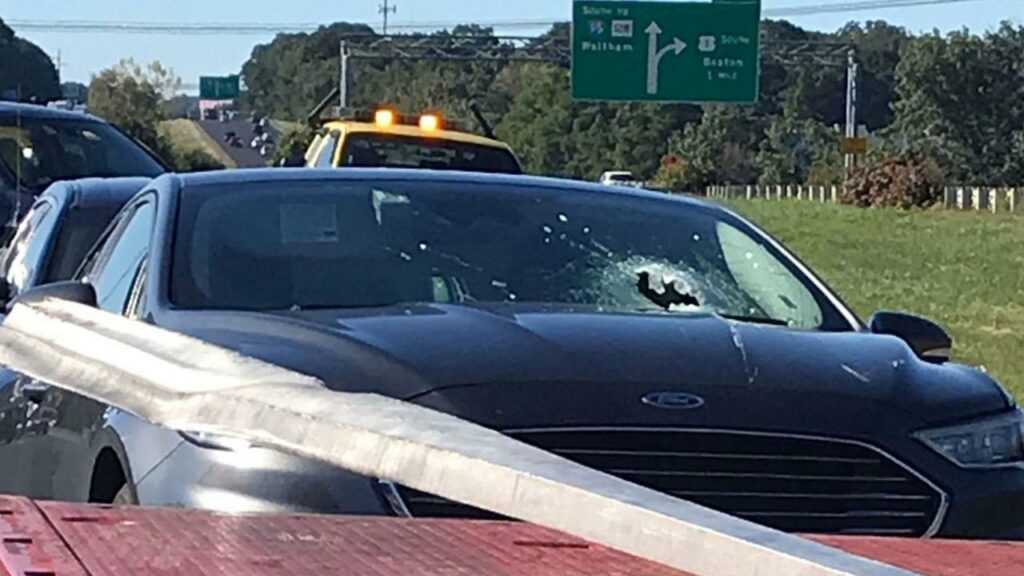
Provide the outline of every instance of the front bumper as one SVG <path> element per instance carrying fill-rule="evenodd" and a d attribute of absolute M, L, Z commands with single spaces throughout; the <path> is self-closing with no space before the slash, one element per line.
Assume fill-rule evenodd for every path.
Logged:
<path fill-rule="evenodd" d="M 136 484 L 140 504 L 158 506 L 177 506 L 230 513 L 314 513 L 364 515 L 383 515 L 392 513 L 376 481 L 315 461 L 256 447 L 238 451 L 227 451 L 202 448 L 182 440 L 165 459 Z"/>
<path fill-rule="evenodd" d="M 231 513 L 317 513 L 359 515 L 406 515 L 407 511 L 397 491 L 387 484 L 315 461 L 257 447 L 235 452 L 203 448 L 182 441 L 161 463 L 136 484 L 141 505 L 179 506 Z M 1024 468 L 995 471 L 967 471 L 944 466 L 943 476 L 947 502 L 935 537 L 1000 540 L 1024 540 Z"/>
<path fill-rule="evenodd" d="M 948 510 L 936 537 L 997 540 L 1024 540 L 1024 469 L 1007 469 L 990 471 L 971 471 L 959 470 L 949 477 L 955 477 L 955 487 L 950 490 Z"/>

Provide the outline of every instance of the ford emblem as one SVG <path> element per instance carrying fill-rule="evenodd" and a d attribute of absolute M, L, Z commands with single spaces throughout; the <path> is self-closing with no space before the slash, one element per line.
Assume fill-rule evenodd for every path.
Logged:
<path fill-rule="evenodd" d="M 695 395 L 679 392 L 653 392 L 642 397 L 641 401 L 645 404 L 659 408 L 678 410 L 687 410 L 699 408 L 704 405 L 704 400 L 700 397 Z"/>

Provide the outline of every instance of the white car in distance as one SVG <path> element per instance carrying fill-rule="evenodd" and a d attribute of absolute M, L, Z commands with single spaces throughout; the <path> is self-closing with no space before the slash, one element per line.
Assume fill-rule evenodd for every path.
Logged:
<path fill-rule="evenodd" d="M 600 184 L 607 185 L 641 187 L 643 183 L 637 180 L 633 173 L 628 171 L 605 171 L 600 177 L 598 181 Z"/>

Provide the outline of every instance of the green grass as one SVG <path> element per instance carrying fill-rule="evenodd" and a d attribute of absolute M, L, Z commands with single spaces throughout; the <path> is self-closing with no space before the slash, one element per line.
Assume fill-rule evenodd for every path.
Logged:
<path fill-rule="evenodd" d="M 935 210 L 927 211 L 866 210 L 845 206 L 794 201 L 756 200 L 729 202 L 730 206 L 759 224 L 781 240 L 824 278 L 864 319 L 877 309 L 895 309 L 923 315 L 943 324 L 953 335 L 957 360 L 986 368 L 1020 398 L 1024 398 L 1024 215 L 998 215 Z"/>
<path fill-rule="evenodd" d="M 175 150 L 201 149 L 222 163 L 225 167 L 232 168 L 238 167 L 233 159 L 204 131 L 193 120 L 183 119 L 174 119 L 161 122 L 158 127 L 160 134 L 167 138 Z"/>

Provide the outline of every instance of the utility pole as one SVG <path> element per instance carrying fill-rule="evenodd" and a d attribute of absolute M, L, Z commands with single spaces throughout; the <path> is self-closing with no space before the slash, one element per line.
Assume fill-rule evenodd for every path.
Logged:
<path fill-rule="evenodd" d="M 857 138 L 857 110 L 858 88 L 858 78 L 859 66 L 856 57 L 856 52 L 852 49 L 848 52 L 847 65 L 847 83 L 846 106 L 846 138 Z M 845 158 L 845 165 L 848 175 L 855 166 L 856 158 L 855 154 L 847 154 Z"/>
<path fill-rule="evenodd" d="M 389 5 L 389 0 L 383 0 L 381 4 L 378 7 L 379 13 L 383 15 L 383 20 L 382 35 L 388 35 L 388 24 L 389 14 L 397 14 L 397 5 Z"/>

